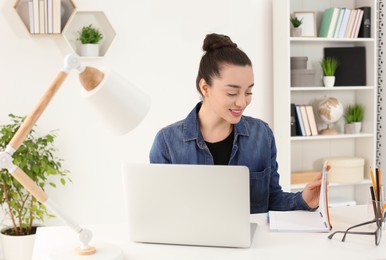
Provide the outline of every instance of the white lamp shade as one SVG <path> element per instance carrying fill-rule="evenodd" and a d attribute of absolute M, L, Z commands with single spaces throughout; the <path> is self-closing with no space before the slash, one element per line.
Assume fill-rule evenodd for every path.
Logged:
<path fill-rule="evenodd" d="M 119 135 L 125 134 L 133 129 L 141 122 L 148 112 L 151 104 L 150 98 L 142 91 L 129 82 L 124 78 L 110 69 L 99 69 L 104 72 L 104 77 L 102 81 L 95 89 L 88 91 L 82 88 L 81 94 L 89 104 L 96 112 L 105 123 L 112 130 L 114 134 Z"/>

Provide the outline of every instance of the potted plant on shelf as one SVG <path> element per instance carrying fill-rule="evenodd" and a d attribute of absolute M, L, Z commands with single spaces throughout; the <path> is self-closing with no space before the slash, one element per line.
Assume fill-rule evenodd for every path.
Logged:
<path fill-rule="evenodd" d="M 46 217 L 54 217 L 46 211 L 46 207 L 35 199 L 18 181 L 11 176 L 7 169 L 0 169 L 0 204 L 7 220 L 6 227 L 1 230 L 0 234 L 3 247 L 3 252 L 5 259 L 31 259 L 34 240 L 34 235 L 36 231 L 36 226 L 43 223 Z M 62 159 L 57 158 L 54 154 L 55 150 L 54 143 L 56 135 L 54 131 L 42 136 L 37 136 L 36 132 L 33 128 L 21 146 L 13 155 L 13 163 L 18 166 L 36 183 L 43 189 L 49 186 L 56 188 L 55 179 L 59 178 L 61 184 L 64 185 L 70 180 L 67 175 L 68 171 L 62 168 Z M 0 126 L 0 149 L 4 150 L 20 126 L 24 118 L 10 114 L 11 123 Z"/>
<path fill-rule="evenodd" d="M 90 57 L 95 57 L 99 56 L 99 44 L 102 39 L 103 39 L 103 35 L 100 29 L 96 28 L 91 24 L 87 26 L 83 26 L 78 32 L 78 36 L 79 35 L 78 39 L 81 43 L 81 56 Z"/>
<path fill-rule="evenodd" d="M 323 71 L 323 80 L 324 86 L 329 87 L 333 87 L 335 82 L 335 72 L 339 65 L 339 62 L 337 58 L 333 57 L 326 57 L 322 59 L 320 63 Z"/>
<path fill-rule="evenodd" d="M 364 116 L 364 108 L 362 105 L 358 104 L 353 104 L 355 105 L 350 105 L 346 108 L 344 116 L 345 122 L 344 128 L 344 132 L 347 134 L 355 134 L 360 132 L 361 131 L 362 123 Z"/>
<path fill-rule="evenodd" d="M 291 36 L 294 37 L 300 37 L 302 34 L 302 28 L 300 27 L 303 19 L 299 19 L 299 18 L 295 16 L 291 16 L 290 18 L 291 26 L 292 24 L 291 31 Z"/>

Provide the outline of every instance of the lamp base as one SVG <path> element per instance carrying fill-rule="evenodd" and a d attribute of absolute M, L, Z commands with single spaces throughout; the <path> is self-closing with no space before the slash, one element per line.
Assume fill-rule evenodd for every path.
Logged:
<path fill-rule="evenodd" d="M 65 246 L 51 252 L 49 256 L 49 260 L 86 260 L 84 259 L 91 260 L 124 260 L 123 253 L 121 248 L 117 246 L 105 243 L 96 244 L 96 253 L 89 255 L 81 255 L 76 252 L 76 248 L 75 251 L 72 246 Z"/>

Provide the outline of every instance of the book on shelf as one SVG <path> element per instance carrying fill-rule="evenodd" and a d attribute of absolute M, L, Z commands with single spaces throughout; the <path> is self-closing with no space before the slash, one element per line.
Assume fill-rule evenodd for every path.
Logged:
<path fill-rule="evenodd" d="M 326 9 L 323 15 L 323 16 L 319 32 L 319 37 L 327 37 L 330 26 L 334 13 L 338 12 L 338 8 L 329 8 L 327 9 Z"/>
<path fill-rule="evenodd" d="M 300 109 L 302 117 L 304 127 L 305 131 L 305 135 L 307 136 L 311 136 L 312 134 L 311 135 L 311 130 L 308 117 L 307 115 L 306 106 L 302 105 L 300 105 Z"/>
<path fill-rule="evenodd" d="M 29 18 L 30 32 L 36 34 L 42 34 L 61 33 L 61 0 L 29 0 L 28 2 L 29 14 Z"/>
<path fill-rule="evenodd" d="M 39 32 L 42 34 L 46 33 L 45 32 L 45 5 L 44 0 L 39 0 Z"/>
<path fill-rule="evenodd" d="M 328 39 L 329 38 L 333 37 L 335 30 L 335 29 L 337 22 L 340 11 L 340 9 L 338 8 L 334 8 L 334 10 L 333 14 L 331 18 L 331 20 L 327 34 Z"/>
<path fill-rule="evenodd" d="M 314 111 L 312 106 L 310 105 L 306 105 L 305 107 L 306 109 L 308 121 L 310 126 L 311 134 L 313 136 L 314 136 L 318 135 L 318 131 L 315 116 Z"/>
<path fill-rule="evenodd" d="M 338 8 L 332 7 L 326 9 L 323 14 L 322 21 L 320 27 L 319 33 L 319 37 L 336 38 L 357 38 L 360 34 L 361 27 L 363 27 L 364 21 L 363 17 L 364 15 L 364 11 L 366 10 L 369 16 L 371 11 L 367 9 L 370 7 L 363 7 L 355 9 L 343 8 Z M 365 23 L 371 23 L 370 16 Z"/>
<path fill-rule="evenodd" d="M 333 36 L 331 37 L 336 38 L 338 37 L 340 27 L 343 19 L 345 8 L 341 8 L 340 7 L 338 16 L 334 30 Z"/>
<path fill-rule="evenodd" d="M 335 76 L 335 86 L 366 86 L 366 51 L 365 47 L 328 47 L 324 48 L 324 57 L 335 57 L 339 60 L 339 65 L 336 71 Z"/>
<path fill-rule="evenodd" d="M 350 15 L 346 29 L 344 38 L 349 38 L 350 36 L 351 31 L 354 23 L 357 11 L 357 10 L 353 9 L 355 10 L 351 10 Z"/>
<path fill-rule="evenodd" d="M 359 9 L 363 10 L 363 16 L 359 32 L 358 37 L 365 38 L 370 38 L 371 36 L 371 7 L 367 6 L 363 6 L 365 7 L 360 7 Z"/>
<path fill-rule="evenodd" d="M 345 8 L 344 9 L 344 14 L 342 20 L 337 37 L 340 38 L 344 38 L 349 19 L 351 13 L 351 9 Z"/>
<path fill-rule="evenodd" d="M 34 33 L 36 34 L 40 33 L 39 18 L 39 0 L 32 0 L 33 2 L 33 9 L 34 25 Z"/>
<path fill-rule="evenodd" d="M 328 165 L 328 161 L 325 161 L 322 172 L 322 179 L 319 197 L 319 208 L 314 211 L 299 210 L 293 211 L 269 211 L 268 214 L 270 230 L 274 231 L 283 232 L 329 232 L 332 227 L 331 225 L 328 205 L 328 188 L 327 181 Z"/>
<path fill-rule="evenodd" d="M 302 136 L 306 136 L 306 134 L 302 117 L 302 112 L 301 114 L 300 106 L 296 105 L 296 113 L 297 131 L 298 129 L 297 135 Z"/>
<path fill-rule="evenodd" d="M 357 38 L 359 33 L 359 29 L 361 25 L 361 23 L 363 16 L 363 10 L 359 9 L 357 9 L 357 13 L 353 27 L 351 33 L 351 38 Z"/>
<path fill-rule="evenodd" d="M 297 126 L 298 122 L 296 113 L 296 105 L 292 103 L 291 104 L 291 119 L 290 123 L 291 129 L 291 136 L 297 136 L 298 134 Z"/>
<path fill-rule="evenodd" d="M 53 22 L 53 33 L 61 33 L 61 0 L 52 0 L 52 4 Z"/>
<path fill-rule="evenodd" d="M 29 1 L 28 2 L 28 7 L 29 23 L 29 29 L 30 33 L 34 33 L 34 20 L 33 7 L 34 9 L 33 5 L 33 1 L 31 0 Z"/>

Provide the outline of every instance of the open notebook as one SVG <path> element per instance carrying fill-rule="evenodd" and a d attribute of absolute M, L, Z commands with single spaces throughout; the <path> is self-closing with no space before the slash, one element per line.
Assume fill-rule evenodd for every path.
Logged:
<path fill-rule="evenodd" d="M 319 203 L 319 208 L 314 212 L 298 210 L 299 211 L 269 211 L 269 216 L 270 230 L 275 231 L 300 232 L 329 232 L 332 227 L 330 222 L 330 218 L 328 208 L 328 190 L 327 183 L 328 161 L 326 161 L 323 166 L 322 182 Z"/>

